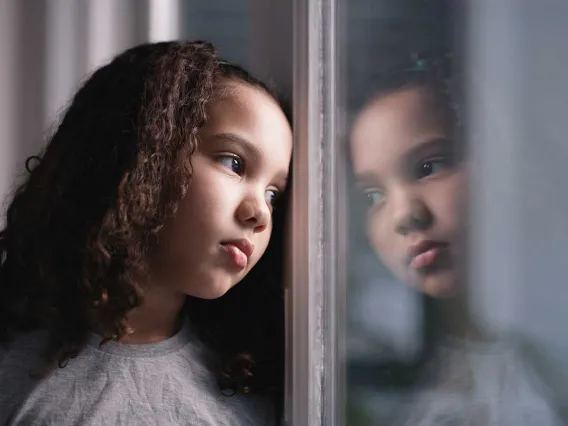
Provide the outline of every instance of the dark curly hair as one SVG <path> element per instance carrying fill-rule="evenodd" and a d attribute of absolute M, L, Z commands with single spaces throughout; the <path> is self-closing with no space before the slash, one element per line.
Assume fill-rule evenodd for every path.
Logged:
<path fill-rule="evenodd" d="M 191 180 L 191 154 L 197 150 L 197 134 L 207 121 L 206 108 L 224 81 L 231 80 L 253 85 L 280 100 L 269 88 L 240 67 L 218 59 L 214 47 L 208 42 L 164 42 L 142 45 L 129 49 L 95 72 L 78 91 L 43 152 L 26 163 L 30 176 L 17 188 L 7 212 L 5 225 L 0 234 L 0 341 L 8 343 L 18 334 L 38 329 L 48 329 L 49 337 L 45 353 L 46 375 L 52 367 L 64 367 L 86 344 L 94 319 L 97 332 L 107 341 L 127 335 L 126 314 L 143 303 L 143 290 L 134 279 L 149 270 L 149 255 L 157 246 L 157 237 L 165 221 L 174 216 Z M 205 342 L 220 354 L 219 383 L 223 392 L 275 392 L 281 397 L 283 377 L 283 341 L 282 238 L 285 207 L 274 214 L 274 234 L 266 254 L 241 284 L 220 299 L 209 301 L 188 297 L 185 310 Z"/>
<path fill-rule="evenodd" d="M 454 53 L 447 50 L 432 50 L 434 51 L 415 52 L 404 58 L 401 63 L 386 72 L 376 75 L 373 81 L 373 86 L 368 89 L 369 96 L 374 99 L 388 93 L 412 87 L 423 87 L 427 89 L 434 104 L 447 114 L 451 127 L 457 130 L 463 129 L 464 123 L 464 109 L 462 81 L 462 72 L 459 67 L 459 63 Z M 368 102 L 369 98 L 363 101 Z"/>

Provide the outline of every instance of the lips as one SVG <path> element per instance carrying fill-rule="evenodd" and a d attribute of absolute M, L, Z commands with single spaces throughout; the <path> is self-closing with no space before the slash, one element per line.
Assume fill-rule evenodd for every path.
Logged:
<path fill-rule="evenodd" d="M 442 254 L 448 247 L 448 243 L 439 241 L 423 240 L 410 247 L 407 257 L 407 262 L 410 268 L 416 270 L 425 270 L 436 266 Z"/>
<path fill-rule="evenodd" d="M 234 265 L 243 270 L 248 264 L 248 260 L 252 255 L 254 251 L 254 246 L 249 240 L 245 239 L 237 239 L 239 240 L 234 240 L 222 242 L 221 244 L 229 254 Z"/>
<path fill-rule="evenodd" d="M 245 256 L 249 257 L 253 254 L 254 248 L 253 244 L 248 240 L 246 239 L 238 239 L 240 240 L 235 240 L 223 242 L 222 244 L 227 245 L 232 245 L 239 249 Z"/>

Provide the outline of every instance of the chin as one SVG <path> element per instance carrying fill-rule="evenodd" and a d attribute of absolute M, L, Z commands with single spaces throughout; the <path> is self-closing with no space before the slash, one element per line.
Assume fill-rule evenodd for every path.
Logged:
<path fill-rule="evenodd" d="M 425 294 L 434 298 L 445 299 L 454 298 L 457 294 L 457 284 L 454 278 L 450 276 L 429 276 L 423 278 L 419 284 L 418 289 Z"/>
<path fill-rule="evenodd" d="M 211 300 L 219 298 L 226 294 L 235 284 L 231 281 L 227 280 L 218 280 L 218 282 L 214 282 L 209 285 L 202 288 L 197 292 L 192 292 L 191 296 L 197 297 L 203 299 Z"/>

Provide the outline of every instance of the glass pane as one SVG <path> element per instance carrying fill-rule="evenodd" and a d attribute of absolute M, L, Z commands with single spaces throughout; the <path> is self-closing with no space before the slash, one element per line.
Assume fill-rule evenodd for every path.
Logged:
<path fill-rule="evenodd" d="M 560 193 L 562 165 L 568 157 L 563 116 L 568 100 L 560 75 L 568 65 L 568 52 L 560 47 L 567 34 L 559 17 L 568 7 L 553 1 L 546 2 L 418 0 L 340 1 L 346 17 L 337 41 L 341 49 L 345 96 L 338 108 L 345 113 L 348 256 L 346 300 L 345 331 L 346 369 L 346 425 L 562 425 L 566 420 L 568 349 L 560 328 L 566 321 L 562 260 L 567 258 L 562 242 L 568 237 L 565 221 L 568 207 Z"/>

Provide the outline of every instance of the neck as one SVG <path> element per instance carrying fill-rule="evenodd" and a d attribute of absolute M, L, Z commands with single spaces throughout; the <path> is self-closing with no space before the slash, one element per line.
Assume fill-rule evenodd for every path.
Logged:
<path fill-rule="evenodd" d="M 449 299 L 440 299 L 435 302 L 438 313 L 438 325 L 442 334 L 458 338 L 472 340 L 477 340 L 481 338 L 481 333 L 479 329 L 471 318 L 468 307 L 467 299 L 463 294 L 457 297 Z"/>
<path fill-rule="evenodd" d="M 127 314 L 127 322 L 134 333 L 127 335 L 120 339 L 120 343 L 127 344 L 141 344 L 156 343 L 173 336 L 181 327 L 182 322 L 181 313 L 186 300 L 186 295 L 182 293 L 176 292 L 160 286 L 149 286 L 144 292 L 144 303 Z"/>

